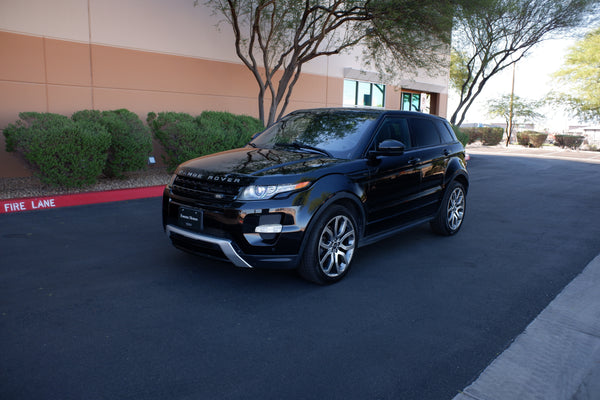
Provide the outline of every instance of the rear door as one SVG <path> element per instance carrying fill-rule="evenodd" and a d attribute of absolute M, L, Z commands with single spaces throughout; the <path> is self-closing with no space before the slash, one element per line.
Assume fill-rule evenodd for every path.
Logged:
<path fill-rule="evenodd" d="M 445 172 L 449 153 L 447 147 L 444 143 L 435 120 L 431 118 L 415 116 L 410 118 L 409 122 L 412 142 L 415 150 L 418 154 L 418 162 L 416 163 L 420 172 L 420 203 L 421 207 L 425 208 L 425 213 L 430 212 L 435 212 L 442 193 Z"/>

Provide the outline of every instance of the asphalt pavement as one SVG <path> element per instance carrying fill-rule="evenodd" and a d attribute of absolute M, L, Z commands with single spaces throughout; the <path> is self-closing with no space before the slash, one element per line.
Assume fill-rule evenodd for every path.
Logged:
<path fill-rule="evenodd" d="M 600 225 L 600 188 L 596 183 L 600 167 L 592 161 L 575 162 L 547 156 L 536 159 L 483 154 L 471 151 L 471 180 L 465 224 L 458 236 L 439 238 L 423 226 L 359 250 L 350 275 L 336 286 L 320 287 L 303 282 L 290 271 L 241 270 L 224 263 L 209 261 L 177 251 L 167 242 L 160 225 L 160 199 L 156 198 L 0 215 L 0 399 L 204 399 L 452 399 L 598 399 L 598 373 L 600 325 Z"/>
<path fill-rule="evenodd" d="M 508 399 L 531 400 L 600 400 L 600 254 L 556 297 L 514 341 L 510 346 L 488 366 L 476 380 L 462 391 L 454 400 L 504 400 Z"/>
<path fill-rule="evenodd" d="M 509 399 L 532 400 L 600 400 L 600 255 L 598 255 L 527 327 L 502 354 L 497 357 L 481 374 L 477 379 L 456 396 L 453 400 L 502 400 Z M 590 163 L 600 163 L 600 152 L 581 151 L 548 147 L 537 149 L 501 145 L 492 147 L 484 146 L 472 146 L 468 153 L 476 155 L 519 156 Z M 600 201 L 595 206 L 600 207 Z"/>

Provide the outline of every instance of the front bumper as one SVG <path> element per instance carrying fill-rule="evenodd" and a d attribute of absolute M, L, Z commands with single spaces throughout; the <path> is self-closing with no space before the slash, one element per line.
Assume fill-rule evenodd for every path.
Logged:
<path fill-rule="evenodd" d="M 292 269 L 298 267 L 299 255 L 262 255 L 246 254 L 231 240 L 190 231 L 174 225 L 166 225 L 165 230 L 167 235 L 176 247 L 186 251 L 212 258 L 229 261 L 238 267 L 245 268 L 251 268 L 256 267 L 265 268 Z"/>
<path fill-rule="evenodd" d="M 246 268 L 258 267 L 265 268 L 292 269 L 298 266 L 300 250 L 305 228 L 310 216 L 304 214 L 305 207 L 294 204 L 294 198 L 286 201 L 276 200 L 231 203 L 203 202 L 174 195 L 170 189 L 166 186 L 163 198 L 163 228 L 175 247 L 188 252 L 230 262 L 239 267 Z M 281 223 L 281 233 L 257 233 L 257 226 Z"/>
<path fill-rule="evenodd" d="M 230 240 L 219 238 L 188 231 L 179 227 L 168 225 L 165 228 L 167 236 L 176 243 L 177 243 L 176 235 L 184 237 L 190 240 L 196 241 L 197 248 L 203 248 L 202 244 L 204 243 L 217 246 L 226 258 L 236 266 L 246 268 L 252 268 L 252 266 L 241 257 L 236 250 L 233 244 Z M 204 246 L 204 248 L 209 248 L 213 246 Z M 193 248 L 186 248 L 189 250 L 193 251 Z M 218 258 L 215 254 L 214 256 Z"/>

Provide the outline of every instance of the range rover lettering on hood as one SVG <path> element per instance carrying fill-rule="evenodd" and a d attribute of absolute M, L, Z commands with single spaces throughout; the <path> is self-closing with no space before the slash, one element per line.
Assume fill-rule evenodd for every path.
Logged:
<path fill-rule="evenodd" d="M 233 183 L 239 183 L 242 181 L 238 178 L 227 176 L 212 175 L 200 173 L 189 170 L 184 170 L 179 172 L 180 175 L 193 178 L 216 182 Z"/>

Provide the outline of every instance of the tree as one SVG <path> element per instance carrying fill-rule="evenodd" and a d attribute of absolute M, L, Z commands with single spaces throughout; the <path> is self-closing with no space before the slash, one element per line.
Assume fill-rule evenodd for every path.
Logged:
<path fill-rule="evenodd" d="M 563 106 L 568 105 L 576 116 L 583 120 L 596 121 L 600 121 L 600 27 L 587 34 L 571 48 L 568 54 L 564 65 L 555 75 L 560 81 L 566 84 L 569 89 L 569 93 L 554 93 L 552 97 L 553 102 Z"/>
<path fill-rule="evenodd" d="M 543 102 L 524 99 L 516 95 L 505 94 L 498 98 L 488 101 L 488 114 L 492 117 L 498 116 L 504 118 L 506 123 L 507 141 L 508 146 L 514 125 L 511 123 L 511 119 L 516 122 L 523 122 L 534 121 L 543 117 L 544 116 L 535 110 L 542 106 Z"/>
<path fill-rule="evenodd" d="M 362 43 L 370 61 L 383 72 L 396 72 L 401 69 L 437 68 L 445 63 L 444 56 L 449 46 L 454 4 L 455 0 L 303 0 L 209 0 L 205 3 L 230 25 L 234 33 L 236 54 L 253 75 L 259 87 L 258 98 L 259 118 L 268 126 L 281 117 L 288 106 L 293 89 L 301 74 L 303 65 L 319 57 L 334 55 Z"/>
<path fill-rule="evenodd" d="M 598 9 L 598 0 L 485 0 L 480 7 L 464 8 L 457 15 L 453 38 L 454 56 L 453 61 L 458 63 L 451 68 L 451 86 L 458 89 L 459 104 L 449 120 L 454 124 L 459 125 L 464 121 L 467 111 L 492 77 L 525 57 L 536 44 L 557 34 L 567 32 L 577 27 L 587 26 Z"/>

